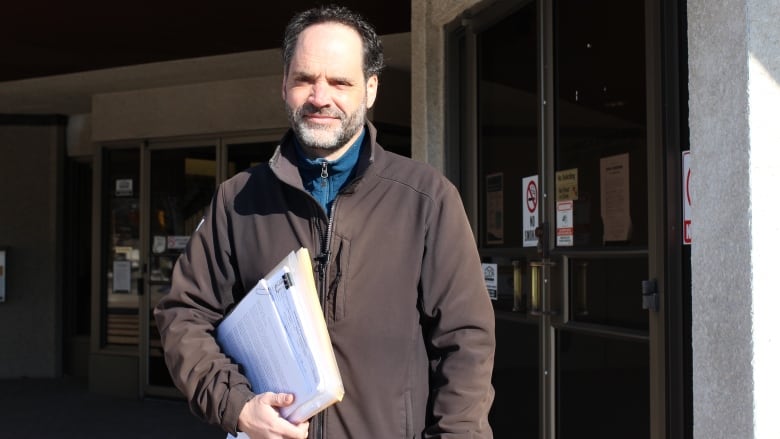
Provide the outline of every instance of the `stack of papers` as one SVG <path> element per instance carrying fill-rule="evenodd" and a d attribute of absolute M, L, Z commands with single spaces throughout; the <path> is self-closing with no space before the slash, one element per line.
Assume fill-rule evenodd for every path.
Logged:
<path fill-rule="evenodd" d="M 343 398 L 344 389 L 316 289 L 309 252 L 305 247 L 292 252 L 286 257 L 248 293 L 218 326 L 216 338 L 226 355 L 242 367 L 242 372 L 247 376 L 255 393 L 273 392 L 278 393 L 291 393 L 295 397 L 292 405 L 280 409 L 281 415 L 292 423 L 303 422 Z"/>

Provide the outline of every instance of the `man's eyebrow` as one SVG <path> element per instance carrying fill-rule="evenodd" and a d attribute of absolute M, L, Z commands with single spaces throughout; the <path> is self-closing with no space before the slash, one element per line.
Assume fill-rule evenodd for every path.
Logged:
<path fill-rule="evenodd" d="M 351 84 L 355 81 L 353 80 L 355 79 L 344 76 L 332 76 L 327 78 L 329 82 L 334 82 L 338 83 Z"/>
<path fill-rule="evenodd" d="M 293 71 L 290 73 L 290 77 L 295 80 L 300 80 L 307 81 L 315 79 L 319 76 L 305 71 Z M 355 79 L 348 76 L 341 75 L 335 76 L 329 76 L 325 75 L 326 80 L 331 83 L 351 84 L 355 83 Z"/>
<path fill-rule="evenodd" d="M 291 77 L 297 79 L 310 79 L 314 77 L 314 75 L 310 73 L 303 71 L 292 71 L 290 74 Z"/>

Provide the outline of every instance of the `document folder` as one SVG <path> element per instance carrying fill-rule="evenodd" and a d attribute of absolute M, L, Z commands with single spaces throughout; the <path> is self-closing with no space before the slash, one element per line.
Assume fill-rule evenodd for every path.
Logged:
<path fill-rule="evenodd" d="M 303 422 L 333 404 L 342 400 L 344 389 L 316 289 L 310 256 L 307 248 L 302 248 L 289 254 L 248 293 L 217 327 L 216 338 L 226 355 L 239 364 L 252 385 L 252 390 L 258 394 L 267 392 L 294 394 L 294 404 L 280 409 L 281 416 L 294 423 Z"/>

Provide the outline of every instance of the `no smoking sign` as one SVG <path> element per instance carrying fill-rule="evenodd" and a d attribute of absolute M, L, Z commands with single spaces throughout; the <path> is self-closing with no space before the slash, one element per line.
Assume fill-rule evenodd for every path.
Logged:
<path fill-rule="evenodd" d="M 537 194 L 538 194 L 536 182 L 531 179 L 527 185 L 526 194 L 526 204 L 527 208 L 530 213 L 535 213 L 538 203 L 538 198 Z"/>
<path fill-rule="evenodd" d="M 538 242 L 536 234 L 536 229 L 538 225 L 538 203 L 539 199 L 538 190 L 538 175 L 523 178 L 523 191 L 525 200 L 523 212 L 523 247 L 529 247 L 536 246 Z"/>

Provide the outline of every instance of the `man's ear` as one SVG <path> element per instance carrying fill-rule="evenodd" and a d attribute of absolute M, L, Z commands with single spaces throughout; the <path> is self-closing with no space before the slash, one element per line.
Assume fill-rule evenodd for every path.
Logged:
<path fill-rule="evenodd" d="M 286 71 L 285 74 L 283 76 L 282 83 L 282 87 L 281 92 L 283 101 L 286 101 L 286 78 L 287 80 Z"/>
<path fill-rule="evenodd" d="M 376 99 L 378 88 L 378 75 L 373 75 L 369 77 L 366 83 L 366 104 L 367 108 L 372 108 L 373 105 Z"/>

